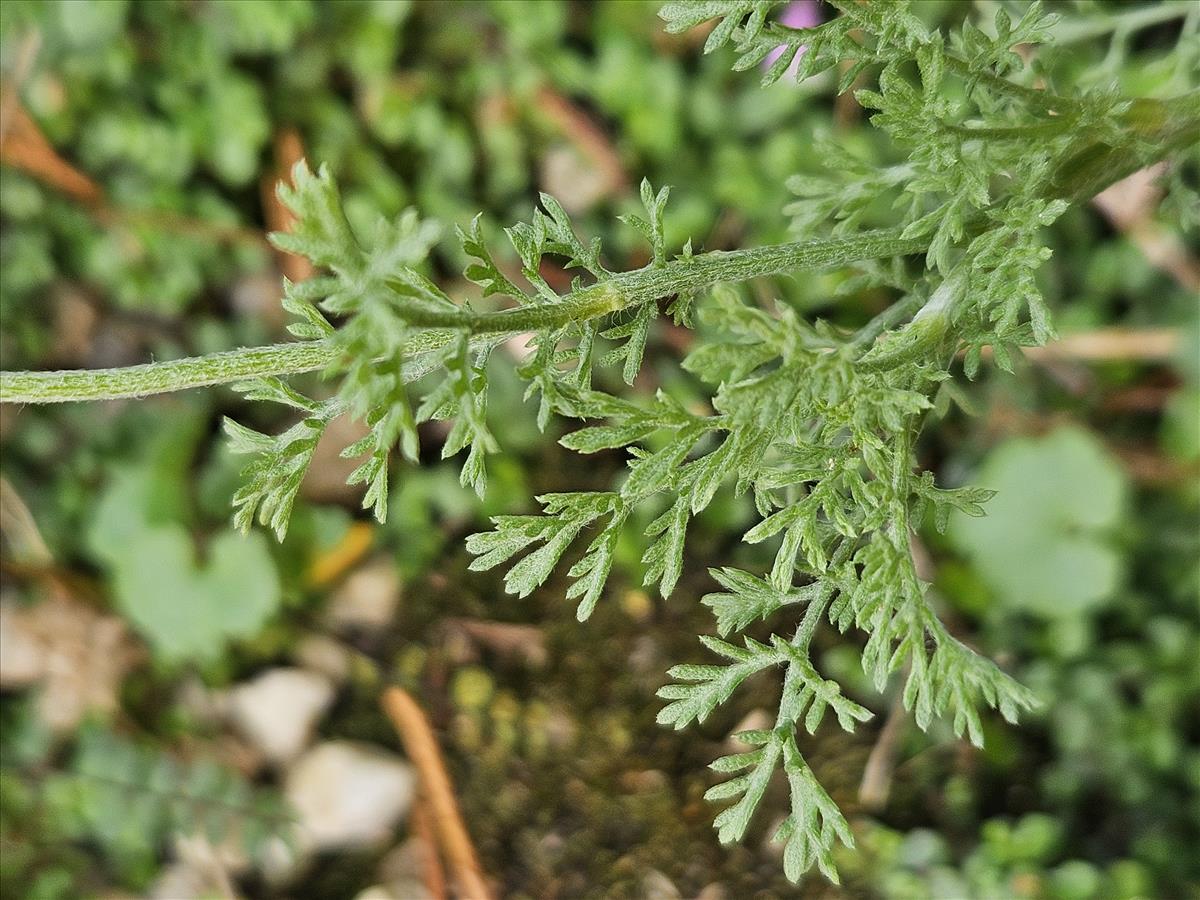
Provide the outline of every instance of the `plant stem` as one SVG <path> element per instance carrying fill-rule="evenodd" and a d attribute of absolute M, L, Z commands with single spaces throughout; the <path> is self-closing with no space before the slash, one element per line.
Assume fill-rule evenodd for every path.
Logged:
<path fill-rule="evenodd" d="M 884 309 L 853 335 L 846 349 L 853 351 L 863 351 L 869 348 L 880 335 L 905 321 L 923 306 L 925 299 L 918 294 L 909 294 Z"/>
<path fill-rule="evenodd" d="M 337 360 L 339 349 L 331 340 L 315 340 L 226 351 L 203 356 L 117 368 L 86 370 L 0 372 L 0 402 L 25 403 L 47 403 L 125 399 L 230 383 L 249 378 L 298 374 L 327 368 Z M 445 330 L 429 330 L 413 336 L 407 344 L 406 381 L 415 379 L 427 371 L 416 357 L 446 345 L 453 339 L 455 333 Z"/>
<path fill-rule="evenodd" d="M 1074 121 L 1070 116 L 1062 116 L 1035 123 L 1026 125 L 991 127 L 947 124 L 947 129 L 956 134 L 969 139 L 990 140 L 1031 140 L 1042 136 L 1060 133 L 1073 127 Z"/>
<path fill-rule="evenodd" d="M 715 251 L 691 258 L 671 260 L 661 267 L 650 266 L 620 274 L 566 296 L 559 303 L 532 305 L 495 312 L 453 311 L 402 309 L 397 311 L 410 326 L 465 329 L 477 334 L 526 331 L 557 327 L 719 283 L 843 265 L 861 260 L 919 253 L 927 248 L 927 238 L 900 239 L 899 228 L 868 232 L 848 238 L 794 242 L 741 251 Z"/>
<path fill-rule="evenodd" d="M 1045 90 L 1030 87 L 1012 81 L 988 71 L 973 71 L 967 61 L 951 53 L 947 53 L 944 58 L 946 67 L 960 76 L 969 80 L 976 79 L 995 90 L 1036 106 L 1046 111 L 1057 111 L 1061 113 L 1076 110 L 1081 106 L 1078 100 L 1057 95 Z"/>
<path fill-rule="evenodd" d="M 1147 27 L 1184 17 L 1193 6 L 1190 2 L 1165 2 L 1155 5 L 1132 8 L 1118 13 L 1075 22 L 1066 22 L 1053 29 L 1053 44 L 1059 46 L 1089 40 L 1114 32 L 1130 34 Z"/>
<path fill-rule="evenodd" d="M 1094 140 L 1064 157 L 1052 173 L 1040 192 L 1043 196 L 1064 198 L 1072 202 L 1082 202 L 1131 174 L 1164 158 L 1173 152 L 1189 148 L 1200 142 L 1200 88 L 1165 100 L 1147 98 L 1133 100 L 1123 118 L 1123 124 L 1136 139 L 1113 145 L 1103 140 Z"/>
<path fill-rule="evenodd" d="M 790 243 L 733 252 L 718 251 L 624 273 L 565 296 L 561 302 L 490 312 L 402 309 L 398 311 L 412 327 L 428 329 L 412 336 L 405 347 L 409 354 L 420 354 L 446 345 L 456 331 L 495 335 L 557 327 L 722 282 L 843 265 L 866 259 L 918 253 L 925 249 L 926 238 L 900 239 L 898 230 L 883 230 L 848 238 Z M 338 350 L 332 339 L 243 349 L 210 355 L 114 369 L 0 373 L 0 402 L 44 403 L 129 398 L 233 382 L 249 377 L 294 374 L 327 368 L 337 360 Z"/>
<path fill-rule="evenodd" d="M 45 403 L 128 398 L 220 384 L 256 376 L 282 375 L 318 370 L 327 366 L 336 358 L 333 346 L 324 340 L 239 349 L 202 356 L 117 368 L 90 370 L 66 370 L 42 372 L 0 372 L 0 401 L 18 403 Z"/>
<path fill-rule="evenodd" d="M 410 337 L 406 348 L 409 354 L 420 354 L 443 346 L 463 329 L 477 335 L 496 335 L 558 327 L 720 283 L 844 265 L 863 260 L 920 253 L 927 248 L 928 237 L 901 239 L 899 228 L 868 232 L 848 238 L 788 243 L 747 250 L 714 252 L 622 273 L 564 296 L 560 302 L 497 311 L 402 309 L 397 311 L 411 327 L 426 329 Z M 0 402 L 43 403 L 128 398 L 233 382 L 252 376 L 287 375 L 327 368 L 337 361 L 338 349 L 332 339 L 243 349 L 199 357 L 115 369 L 0 373 Z M 1079 202 L 1136 170 L 1200 139 L 1200 90 L 1166 100 L 1134 100 L 1125 122 L 1141 139 L 1140 144 L 1114 147 L 1102 142 L 1089 143 L 1063 159 L 1040 193 Z M 1002 79 L 995 79 L 1019 94 L 1043 94 Z M 892 363 L 890 354 L 868 361 L 877 365 Z M 1052 107 L 1060 98 L 1041 98 Z"/>

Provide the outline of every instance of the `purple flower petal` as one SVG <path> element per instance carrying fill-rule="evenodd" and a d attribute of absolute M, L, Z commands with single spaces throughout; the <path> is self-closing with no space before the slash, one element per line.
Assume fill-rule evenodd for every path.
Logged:
<path fill-rule="evenodd" d="M 794 28 L 811 28 L 820 24 L 820 14 L 817 0 L 794 0 L 788 3 L 779 19 L 781 24 Z M 763 69 L 767 69 L 783 54 L 784 46 L 782 45 L 768 53 L 761 64 Z M 797 53 L 786 73 L 794 80 L 797 74 L 800 58 L 807 48 L 802 46 Z"/>

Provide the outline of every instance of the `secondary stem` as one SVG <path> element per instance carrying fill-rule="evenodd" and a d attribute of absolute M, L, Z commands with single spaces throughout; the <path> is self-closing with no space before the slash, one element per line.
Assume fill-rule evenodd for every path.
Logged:
<path fill-rule="evenodd" d="M 1189 1 L 1134 8 L 1088 21 L 1064 23 L 1055 28 L 1053 34 L 1054 45 L 1059 46 L 1089 40 L 1114 32 L 1131 34 L 1144 28 L 1186 16 L 1192 5 Z"/>
<path fill-rule="evenodd" d="M 414 355 L 446 345 L 455 332 L 492 335 L 558 327 L 727 281 L 846 265 L 858 261 L 919 253 L 927 249 L 928 237 L 902 239 L 898 228 L 869 232 L 849 238 L 790 243 L 730 252 L 716 251 L 616 275 L 600 283 L 564 296 L 560 302 L 498 311 L 399 309 L 399 313 L 411 326 L 425 330 L 411 337 L 406 350 Z M 46 403 L 135 397 L 232 382 L 253 376 L 287 375 L 323 369 L 336 362 L 339 352 L 333 339 L 246 349 L 118 369 L 0 373 L 0 402 Z M 1096 140 L 1061 161 L 1048 180 L 1043 195 L 1080 202 L 1132 172 L 1200 139 L 1200 90 L 1166 100 L 1134 100 L 1125 123 L 1142 138 L 1142 145 L 1113 147 Z M 1042 93 L 997 78 L 1015 92 Z M 1042 98 L 1053 106 L 1058 98 Z"/>
<path fill-rule="evenodd" d="M 327 366 L 336 358 L 333 346 L 324 340 L 239 349 L 202 356 L 117 368 L 93 370 L 67 370 L 40 372 L 0 372 L 0 402 L 43 403 L 129 398 L 225 383 L 255 376 L 283 375 L 318 370 Z"/>
<path fill-rule="evenodd" d="M 566 295 L 561 302 L 492 312 L 399 309 L 410 326 L 425 329 L 411 338 L 405 347 L 410 355 L 443 347 L 456 331 L 466 330 L 478 335 L 501 334 L 557 327 L 722 282 L 842 265 L 866 259 L 916 253 L 925 250 L 925 238 L 900 239 L 898 230 L 883 230 L 848 238 L 789 243 L 749 250 L 711 253 L 616 275 L 611 279 Z M 325 369 L 337 361 L 338 349 L 333 339 L 241 349 L 211 355 L 112 369 L 0 373 L 0 402 L 45 403 L 127 398 L 222 384 L 257 376 L 280 376 Z"/>

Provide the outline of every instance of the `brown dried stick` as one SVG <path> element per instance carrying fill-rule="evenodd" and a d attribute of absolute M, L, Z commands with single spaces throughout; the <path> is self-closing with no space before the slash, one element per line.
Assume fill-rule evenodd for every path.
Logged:
<path fill-rule="evenodd" d="M 1162 194 L 1157 182 L 1165 169 L 1164 163 L 1139 171 L 1112 185 L 1093 198 L 1092 202 L 1118 230 L 1124 234 L 1142 253 L 1150 264 L 1171 276 L 1182 287 L 1193 292 L 1200 291 L 1200 265 L 1176 233 L 1154 220 L 1154 213 Z"/>
<path fill-rule="evenodd" d="M 862 807 L 871 812 L 880 812 L 886 807 L 892 780 L 898 746 L 906 716 L 902 697 L 899 693 L 892 704 L 884 724 L 866 762 L 859 791 L 859 801 Z"/>
<path fill-rule="evenodd" d="M 0 474 L 0 532 L 9 542 L 13 552 L 19 562 L 36 567 L 51 567 L 54 561 L 51 552 L 42 536 L 31 511 L 6 477 Z"/>
<path fill-rule="evenodd" d="M 103 201 L 103 193 L 98 185 L 59 156 L 34 121 L 11 92 L 5 89 L 3 137 L 0 141 L 0 160 L 25 172 L 89 207 L 99 206 Z"/>
<path fill-rule="evenodd" d="M 289 232 L 296 218 L 279 198 L 277 192 L 277 184 L 281 181 L 291 184 L 291 169 L 305 156 L 301 136 L 295 128 L 288 127 L 277 131 L 273 143 L 276 169 L 264 174 L 260 186 L 265 218 L 270 232 Z M 293 282 L 300 282 L 312 277 L 316 273 L 312 263 L 305 257 L 276 249 L 277 258 L 283 274 Z"/>
<path fill-rule="evenodd" d="M 1113 327 L 1069 335 L 1043 346 L 1022 348 L 1025 355 L 1036 361 L 1062 360 L 1083 361 L 1127 361 L 1160 362 L 1172 359 L 1185 338 L 1179 330 L 1170 328 L 1156 328 L 1138 329 Z"/>
<path fill-rule="evenodd" d="M 412 824 L 414 833 L 420 838 L 422 850 L 421 858 L 422 880 L 432 900 L 445 900 L 447 895 L 444 872 L 437 851 L 437 839 L 434 827 L 434 820 L 429 810 L 428 800 L 422 796 L 417 799 L 412 812 Z"/>
<path fill-rule="evenodd" d="M 33 29 L 25 34 L 18 43 L 15 55 L 15 61 L 10 71 L 3 74 L 3 82 L 0 86 L 0 145 L 2 145 L 13 122 L 12 111 L 14 104 L 18 103 L 18 93 L 32 69 L 41 46 L 41 34 L 39 30 Z"/>
<path fill-rule="evenodd" d="M 73 166 L 59 155 L 30 114 L 21 104 L 13 87 L 6 83 L 0 89 L 0 163 L 22 171 L 79 203 L 102 225 L 144 225 L 168 232 L 193 235 L 211 240 L 266 244 L 265 237 L 258 231 L 240 226 L 208 222 L 166 211 L 120 210 L 107 205 L 103 189 L 90 177 Z"/>
<path fill-rule="evenodd" d="M 609 192 L 619 194 L 628 192 L 630 182 L 617 150 L 605 132 L 580 108 L 563 95 L 548 86 L 543 86 L 537 91 L 536 102 L 539 111 L 587 157 L 603 175 Z"/>
<path fill-rule="evenodd" d="M 393 686 L 386 690 L 382 698 L 383 709 L 399 736 L 408 756 L 418 770 L 422 792 L 433 815 L 435 830 L 454 877 L 458 895 L 466 900 L 491 900 L 492 895 L 485 883 L 476 852 L 461 818 L 454 792 L 431 727 L 424 713 L 411 696 L 401 688 Z"/>

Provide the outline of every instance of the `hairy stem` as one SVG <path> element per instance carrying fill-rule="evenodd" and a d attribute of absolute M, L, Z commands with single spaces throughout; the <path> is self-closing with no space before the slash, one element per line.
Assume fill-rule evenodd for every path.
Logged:
<path fill-rule="evenodd" d="M 920 310 L 925 301 L 919 294 L 909 294 L 885 308 L 852 336 L 848 345 L 848 350 L 860 352 L 870 348 L 879 336 L 906 321 L 915 313 Z"/>
<path fill-rule="evenodd" d="M 1184 2 L 1161 2 L 1155 5 L 1126 9 L 1119 12 L 1073 22 L 1064 22 L 1053 29 L 1053 40 L 1055 47 L 1094 39 L 1111 33 L 1130 34 L 1142 29 L 1183 17 L 1194 7 L 1191 0 Z"/>
<path fill-rule="evenodd" d="M 414 336 L 407 344 L 407 353 L 418 354 L 446 345 L 454 331 L 467 330 L 478 335 L 520 332 L 569 324 L 721 282 L 843 265 L 866 259 L 918 253 L 926 248 L 926 238 L 900 239 L 898 230 L 883 230 L 848 238 L 790 243 L 749 250 L 726 252 L 718 251 L 624 273 L 565 296 L 561 302 L 492 312 L 403 309 L 399 313 L 414 327 L 430 329 Z M 287 375 L 324 369 L 337 361 L 337 349 L 331 341 L 314 341 L 235 350 L 211 355 L 114 369 L 0 373 L 0 402 L 43 403 L 129 398 L 233 382 L 254 376 Z"/>
<path fill-rule="evenodd" d="M 945 64 L 948 69 L 958 75 L 969 80 L 975 79 L 1000 93 L 1003 93 L 1044 110 L 1062 113 L 1074 111 L 1080 107 L 1079 101 L 1074 99 L 1057 95 L 1045 90 L 1026 86 L 995 74 L 988 70 L 974 71 L 967 61 L 948 52 L 945 56 Z"/>
<path fill-rule="evenodd" d="M 566 295 L 560 302 L 496 311 L 401 309 L 400 314 L 411 326 L 428 329 L 409 340 L 407 351 L 414 355 L 446 345 L 455 330 L 494 335 L 549 328 L 584 320 L 723 282 L 845 265 L 862 260 L 920 253 L 927 249 L 928 237 L 902 238 L 898 229 L 887 229 L 846 238 L 788 243 L 747 250 L 719 251 L 626 272 Z M 243 349 L 199 357 L 115 369 L 0 373 L 0 402 L 41 403 L 127 398 L 227 383 L 254 376 L 294 374 L 327 368 L 337 361 L 337 350 L 328 340 Z M 1114 147 L 1100 141 L 1088 143 L 1060 163 L 1045 184 L 1042 195 L 1080 202 L 1136 170 L 1200 139 L 1200 90 L 1166 100 L 1142 99 L 1132 103 L 1125 122 L 1142 141 Z M 1014 90 L 1042 93 L 1005 81 Z"/>
<path fill-rule="evenodd" d="M 947 124 L 947 129 L 965 138 L 983 140 L 1029 140 L 1066 131 L 1073 127 L 1075 120 L 1068 116 L 1062 116 L 1027 125 L 993 127 Z"/>
<path fill-rule="evenodd" d="M 568 324 L 719 283 L 843 265 L 860 260 L 924 252 L 927 238 L 901 239 L 898 228 L 864 233 L 850 238 L 788 243 L 741 251 L 716 251 L 686 259 L 675 259 L 658 268 L 651 266 L 618 274 L 602 282 L 569 294 L 559 303 L 526 306 L 497 312 L 449 311 L 400 309 L 398 314 L 412 326 L 465 329 L 475 334 L 536 330 Z"/>
<path fill-rule="evenodd" d="M 203 356 L 110 369 L 0 373 L 0 401 L 19 403 L 44 403 L 129 398 L 226 383 L 254 376 L 284 375 L 322 369 L 335 360 L 334 348 L 327 341 L 311 341 L 232 350 Z"/>

